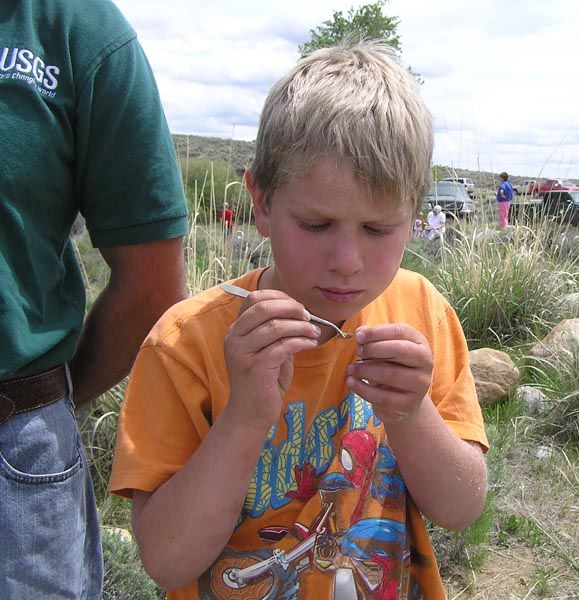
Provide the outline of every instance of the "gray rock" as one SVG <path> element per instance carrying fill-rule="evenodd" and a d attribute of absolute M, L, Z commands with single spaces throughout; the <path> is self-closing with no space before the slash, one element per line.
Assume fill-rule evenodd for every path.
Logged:
<path fill-rule="evenodd" d="M 558 241 L 557 247 L 555 248 L 556 252 L 559 257 L 577 257 L 579 250 L 579 234 L 572 231 L 566 231 L 561 234 Z"/>
<path fill-rule="evenodd" d="M 540 460 L 547 460 L 551 459 L 554 455 L 554 451 L 552 447 L 542 445 L 542 446 L 537 447 L 535 454 L 536 458 Z"/>
<path fill-rule="evenodd" d="M 563 320 L 550 331 L 545 338 L 534 345 L 529 352 L 529 360 L 534 361 L 545 362 L 558 369 L 564 369 L 568 370 L 579 369 L 579 318 Z"/>
<path fill-rule="evenodd" d="M 124 542 L 128 542 L 133 543 L 133 538 L 131 533 L 126 529 L 117 527 L 109 526 L 103 526 L 103 529 L 112 534 L 117 536 Z"/>
<path fill-rule="evenodd" d="M 560 319 L 570 319 L 579 318 L 579 292 L 575 292 L 567 295 L 562 298 L 557 308 L 557 314 Z"/>
<path fill-rule="evenodd" d="M 529 386 L 520 386 L 516 388 L 515 397 L 522 402 L 523 410 L 524 414 L 530 416 L 539 415 L 545 413 L 548 409 L 550 403 L 548 398 L 540 389 Z"/>

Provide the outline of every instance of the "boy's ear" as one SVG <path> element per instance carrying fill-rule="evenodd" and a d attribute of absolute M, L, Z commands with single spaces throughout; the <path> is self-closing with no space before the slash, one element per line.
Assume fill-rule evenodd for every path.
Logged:
<path fill-rule="evenodd" d="M 251 170 L 247 170 L 245 174 L 245 180 L 246 186 L 252 198 L 252 207 L 255 219 L 256 226 L 260 234 L 264 237 L 269 237 L 269 212 L 265 202 L 265 195 L 263 191 L 256 182 L 253 172 Z"/>

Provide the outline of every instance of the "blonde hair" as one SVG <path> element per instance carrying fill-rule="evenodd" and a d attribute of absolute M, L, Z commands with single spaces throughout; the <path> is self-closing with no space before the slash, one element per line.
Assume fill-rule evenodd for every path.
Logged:
<path fill-rule="evenodd" d="M 431 165 L 433 145 L 432 118 L 419 95 L 419 87 L 414 77 L 399 64 L 391 47 L 377 41 L 362 41 L 355 43 L 346 41 L 338 46 L 316 50 L 298 62 L 293 69 L 273 86 L 265 102 L 260 121 L 256 144 L 256 156 L 252 166 L 255 181 L 264 193 L 266 203 L 270 203 L 272 194 L 293 176 L 307 174 L 321 158 L 335 159 L 337 168 L 345 163 L 353 167 L 355 175 L 367 185 L 373 198 L 382 199 L 386 194 L 402 202 L 410 200 L 418 213 L 431 183 Z"/>

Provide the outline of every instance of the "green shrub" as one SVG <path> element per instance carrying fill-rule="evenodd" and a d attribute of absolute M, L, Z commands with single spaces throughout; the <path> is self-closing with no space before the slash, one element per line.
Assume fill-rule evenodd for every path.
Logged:
<path fill-rule="evenodd" d="M 115 495 L 109 494 L 107 487 L 111 472 L 117 429 L 118 419 L 126 382 L 123 381 L 100 397 L 98 402 L 91 405 L 91 410 L 86 413 L 80 425 L 81 434 L 89 463 L 95 492 L 95 496 L 102 523 L 124 527 L 130 522 L 130 506 L 128 500 Z"/>
<path fill-rule="evenodd" d="M 230 180 L 232 174 L 231 169 L 224 161 L 212 161 L 206 158 L 194 158 L 189 160 L 181 159 L 181 168 L 188 200 L 191 208 L 192 198 L 196 195 L 201 201 L 200 205 L 198 209 L 205 213 L 218 203 L 222 202 L 225 195 L 225 187 Z"/>
<path fill-rule="evenodd" d="M 130 540 L 124 538 L 118 533 L 107 528 L 102 528 L 101 532 L 103 551 L 104 577 L 101 600 L 158 600 L 165 597 L 165 592 L 159 588 L 148 576 L 142 567 L 138 550 L 136 544 Z"/>
<path fill-rule="evenodd" d="M 492 492 L 488 492 L 485 507 L 481 515 L 469 527 L 462 531 L 450 531 L 428 524 L 428 527 L 441 572 L 443 573 L 455 565 L 467 566 L 471 569 L 479 568 L 483 564 L 488 553 L 486 545 L 493 530 L 494 508 L 494 498 Z"/>

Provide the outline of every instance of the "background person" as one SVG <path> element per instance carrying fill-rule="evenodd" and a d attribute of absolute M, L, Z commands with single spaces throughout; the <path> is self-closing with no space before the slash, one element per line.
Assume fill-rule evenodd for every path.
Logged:
<path fill-rule="evenodd" d="M 364 43 L 318 50 L 302 60 L 269 91 L 257 136 L 255 161 L 246 175 L 258 232 L 270 238 L 274 264 L 242 276 L 235 282 L 252 293 L 243 301 L 215 287 L 170 309 L 156 325 L 138 354 L 123 407 L 110 490 L 133 498 L 133 525 L 146 570 L 176 599 L 244 597 L 320 599 L 343 598 L 403 598 L 418 595 L 436 600 L 446 597 L 421 512 L 437 524 L 452 529 L 463 528 L 480 514 L 485 500 L 486 472 L 482 450 L 488 446 L 462 328 L 449 304 L 423 276 L 399 268 L 414 218 L 431 183 L 432 123 L 413 78 L 383 45 Z M 351 340 L 337 339 L 328 328 L 313 325 L 308 310 L 356 334 Z"/>
<path fill-rule="evenodd" d="M 186 206 L 175 154 L 153 75 L 133 30 L 110 0 L 43 1 L 23 0 L 1 3 L 0 58 L 4 78 L 0 79 L 0 143 L 6 151 L 0 170 L 0 450 L 0 596 L 3 600 L 80 598 L 94 600 L 100 597 L 102 566 L 98 519 L 88 468 L 78 434 L 73 404 L 84 405 L 121 380 L 127 373 L 145 335 L 166 308 L 185 297 L 182 239 L 187 230 Z M 85 320 L 85 290 L 69 233 L 79 211 L 85 218 L 90 238 L 110 267 L 110 279 Z"/>
<path fill-rule="evenodd" d="M 430 210 L 427 216 L 427 224 L 425 228 L 425 237 L 431 241 L 437 238 L 443 238 L 445 231 L 446 216 L 440 205 L 435 205 L 431 211 Z"/>
<path fill-rule="evenodd" d="M 499 228 L 503 229 L 507 228 L 510 203 L 513 197 L 513 189 L 511 184 L 508 180 L 508 174 L 505 172 L 501 172 L 499 176 L 500 180 L 500 184 L 498 189 L 496 198 L 498 203 L 498 216 Z"/>
<path fill-rule="evenodd" d="M 225 202 L 221 214 L 221 221 L 225 230 L 226 234 L 230 234 L 232 230 L 234 217 L 234 211 L 229 207 L 229 203 Z"/>

